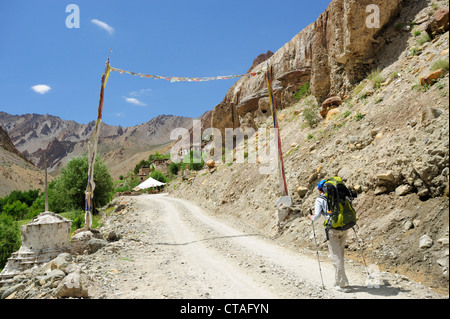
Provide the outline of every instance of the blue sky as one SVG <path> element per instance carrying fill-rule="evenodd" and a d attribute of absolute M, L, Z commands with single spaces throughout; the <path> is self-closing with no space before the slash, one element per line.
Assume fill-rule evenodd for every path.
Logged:
<path fill-rule="evenodd" d="M 241 74 L 246 73 L 255 58 L 268 50 L 275 52 L 305 27 L 314 21 L 328 7 L 330 0 L 303 1 L 297 0 L 260 1 L 246 0 L 134 1 L 20 0 L 0 0 L 0 111 L 19 115 L 28 113 L 49 114 L 80 123 L 87 123 L 96 119 L 101 79 L 108 53 L 112 47 L 111 66 L 122 69 L 153 75 L 192 77 L 200 77 Z M 142 124 L 161 114 L 197 117 L 221 102 L 228 90 L 236 80 L 221 80 L 205 82 L 181 82 L 171 83 L 165 80 L 148 79 L 112 72 L 106 88 L 103 115 L 103 123 L 125 127 Z M 80 28 L 67 28 L 66 19 L 73 11 L 65 12 L 68 4 L 77 4 L 80 15 Z"/>

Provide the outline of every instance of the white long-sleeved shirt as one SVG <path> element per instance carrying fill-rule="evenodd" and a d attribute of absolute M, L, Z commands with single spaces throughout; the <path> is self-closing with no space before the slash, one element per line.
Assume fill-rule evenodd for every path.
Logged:
<path fill-rule="evenodd" d="M 313 221 L 317 220 L 323 214 L 327 214 L 328 212 L 328 205 L 327 200 L 321 196 L 320 196 L 316 199 L 315 204 L 315 209 L 314 216 L 310 219 Z"/>

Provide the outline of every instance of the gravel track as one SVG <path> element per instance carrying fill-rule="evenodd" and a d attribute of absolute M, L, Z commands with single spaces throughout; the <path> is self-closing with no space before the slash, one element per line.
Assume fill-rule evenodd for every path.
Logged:
<path fill-rule="evenodd" d="M 334 278 L 334 269 L 325 252 L 321 252 L 321 267 L 326 289 L 322 288 L 317 258 L 313 255 L 295 251 L 277 245 L 276 240 L 264 237 L 257 233 L 241 231 L 245 228 L 241 221 L 230 218 L 225 221 L 208 214 L 193 203 L 163 195 L 143 195 L 129 199 L 134 209 L 119 222 L 126 225 L 128 232 L 122 239 L 109 245 L 95 254 L 82 257 L 86 269 L 94 280 L 89 294 L 94 298 L 136 298 L 239 299 L 302 299 L 307 298 L 322 299 L 351 298 L 364 299 L 387 298 L 434 298 L 432 291 L 403 277 L 381 272 L 374 274 L 381 285 L 377 288 L 367 288 L 366 283 L 366 275 L 364 267 L 354 262 L 348 262 L 346 270 L 350 281 L 351 289 L 349 293 L 338 292 L 333 288 Z"/>

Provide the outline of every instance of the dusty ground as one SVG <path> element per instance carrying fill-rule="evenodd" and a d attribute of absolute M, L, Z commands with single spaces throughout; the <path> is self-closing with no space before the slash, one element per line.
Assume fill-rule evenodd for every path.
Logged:
<path fill-rule="evenodd" d="M 320 257 L 325 289 L 322 289 L 317 257 L 309 251 L 283 248 L 276 240 L 264 236 L 235 219 L 226 219 L 211 215 L 191 202 L 164 195 L 142 195 L 135 197 L 119 197 L 115 203 L 124 205 L 121 209 L 106 216 L 101 231 L 115 231 L 123 237 L 91 255 L 80 255 L 77 261 L 93 279 L 89 291 L 90 298 L 147 298 L 158 299 L 163 298 L 216 299 L 220 298 L 241 299 L 284 299 L 311 298 L 318 299 L 353 298 L 360 299 L 397 298 L 401 299 L 416 298 L 444 298 L 431 290 L 402 276 L 380 271 L 373 265 L 368 265 L 374 279 L 368 282 L 364 267 L 347 259 L 347 274 L 350 280 L 351 292 L 347 293 L 338 292 L 333 288 L 334 271 L 326 252 L 321 252 Z"/>

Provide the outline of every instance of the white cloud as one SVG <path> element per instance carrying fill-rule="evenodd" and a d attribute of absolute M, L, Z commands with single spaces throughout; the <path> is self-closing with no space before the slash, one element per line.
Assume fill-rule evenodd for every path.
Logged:
<path fill-rule="evenodd" d="M 145 106 L 148 105 L 144 103 L 135 98 L 125 98 L 126 102 L 140 106 Z"/>
<path fill-rule="evenodd" d="M 110 26 L 106 23 L 97 19 L 93 19 L 90 21 L 94 24 L 107 31 L 110 35 L 114 33 L 114 28 Z"/>
<path fill-rule="evenodd" d="M 47 85 L 41 84 L 33 86 L 32 85 L 31 89 L 36 92 L 40 94 L 44 94 L 50 91 L 51 89 L 51 87 Z"/>

